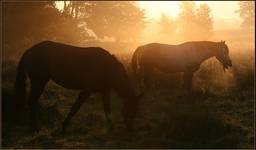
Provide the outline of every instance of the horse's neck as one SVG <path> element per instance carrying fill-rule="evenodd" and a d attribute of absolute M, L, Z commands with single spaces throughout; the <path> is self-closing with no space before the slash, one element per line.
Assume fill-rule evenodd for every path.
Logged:
<path fill-rule="evenodd" d="M 206 47 L 207 46 L 205 46 L 198 49 L 199 53 L 198 51 L 199 55 L 199 61 L 200 63 L 214 56 L 215 56 L 214 50 L 215 52 L 216 46 L 214 45 L 210 45 Z"/>

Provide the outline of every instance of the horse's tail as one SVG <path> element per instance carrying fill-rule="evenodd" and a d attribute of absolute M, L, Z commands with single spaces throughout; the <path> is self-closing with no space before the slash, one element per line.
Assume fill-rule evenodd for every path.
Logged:
<path fill-rule="evenodd" d="M 25 106 L 26 100 L 26 73 L 24 63 L 25 58 L 24 57 L 25 54 L 24 53 L 18 64 L 17 70 L 14 90 L 15 94 L 14 105 L 16 110 L 19 109 L 23 108 Z"/>
<path fill-rule="evenodd" d="M 131 61 L 132 65 L 132 70 L 135 76 L 139 75 L 138 74 L 139 65 L 138 61 L 139 53 L 141 50 L 141 49 L 142 48 L 138 47 L 133 54 L 132 59 L 132 63 Z"/>

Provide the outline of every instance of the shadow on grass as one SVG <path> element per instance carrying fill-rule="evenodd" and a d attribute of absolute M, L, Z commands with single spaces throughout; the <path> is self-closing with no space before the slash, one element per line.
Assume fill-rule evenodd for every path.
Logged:
<path fill-rule="evenodd" d="M 134 134 L 129 136 L 120 130 L 124 129 L 117 129 L 113 132 L 107 133 L 104 128 L 104 117 L 103 112 L 93 112 L 80 114 L 72 123 L 67 134 L 63 135 L 59 134 L 58 129 L 63 118 L 56 105 L 41 108 L 40 114 L 41 126 L 44 128 L 38 133 L 32 134 L 29 130 L 29 124 L 28 111 L 21 112 L 21 120 L 14 123 L 15 119 L 12 113 L 12 90 L 3 88 L 2 90 L 3 102 L 3 147 L 6 148 L 244 148 L 243 143 L 246 143 L 246 132 L 235 122 L 231 122 L 224 118 L 222 112 L 218 111 L 219 107 L 206 99 L 217 100 L 221 98 L 211 93 L 207 93 L 197 92 L 192 95 L 184 95 L 184 93 L 175 91 L 171 94 L 167 91 L 157 91 L 154 98 L 152 93 L 148 92 L 140 104 L 144 106 L 140 109 L 145 109 L 149 112 L 145 114 L 141 114 L 137 120 L 137 129 Z M 154 118 L 153 120 L 147 119 L 147 117 Z M 140 110 L 140 113 L 145 110 Z"/>
<path fill-rule="evenodd" d="M 226 122 L 222 117 L 222 116 L 214 111 L 214 108 L 204 104 L 194 104 L 196 103 L 188 105 L 182 105 L 176 104 L 169 108 L 168 114 L 163 120 L 160 124 L 158 130 L 154 131 L 158 133 L 162 132 L 161 136 L 163 139 L 169 139 L 169 140 L 164 147 L 167 148 L 238 148 L 240 143 L 245 137 L 241 130 L 233 124 Z"/>

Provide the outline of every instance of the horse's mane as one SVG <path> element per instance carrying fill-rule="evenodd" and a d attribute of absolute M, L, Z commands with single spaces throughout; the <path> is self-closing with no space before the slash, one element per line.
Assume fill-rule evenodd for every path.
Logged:
<path fill-rule="evenodd" d="M 120 71 L 124 71 L 125 73 L 125 71 L 123 64 L 119 61 L 121 60 L 117 60 L 119 59 L 114 55 L 109 53 L 112 59 L 116 64 L 116 66 Z"/>

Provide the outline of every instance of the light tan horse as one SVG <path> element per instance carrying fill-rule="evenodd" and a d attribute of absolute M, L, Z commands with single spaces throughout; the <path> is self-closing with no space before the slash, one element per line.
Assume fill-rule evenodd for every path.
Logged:
<path fill-rule="evenodd" d="M 187 42 L 177 45 L 170 45 L 166 44 L 152 43 L 141 46 L 138 47 L 135 51 L 132 58 L 132 68 L 140 83 L 144 78 L 144 83 L 146 86 L 150 86 L 150 80 L 153 69 L 157 69 L 160 71 L 167 73 L 184 72 L 183 79 L 184 77 L 184 87 L 189 91 L 191 91 L 193 73 L 199 69 L 201 63 L 207 59 L 214 56 L 223 64 L 224 71 L 233 65 L 229 56 L 229 49 L 225 42 L 225 41 L 218 42 L 204 41 L 193 41 L 191 42 Z"/>

